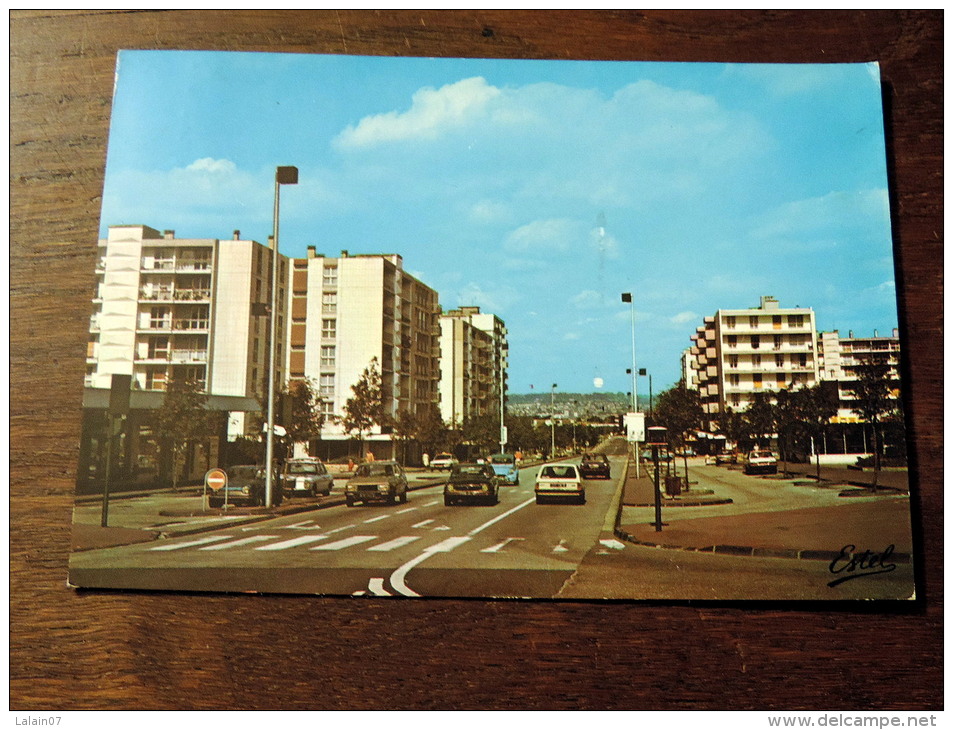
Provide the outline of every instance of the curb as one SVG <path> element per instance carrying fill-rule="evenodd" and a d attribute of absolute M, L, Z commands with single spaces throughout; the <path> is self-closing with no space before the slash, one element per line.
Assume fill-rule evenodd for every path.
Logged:
<path fill-rule="evenodd" d="M 616 536 L 620 539 L 638 546 L 686 552 L 701 552 L 739 557 L 774 558 L 823 561 L 831 562 L 839 558 L 862 559 L 866 553 L 845 553 L 838 551 L 774 548 L 728 545 L 712 545 L 701 547 L 691 547 L 638 540 L 621 528 L 616 528 Z M 892 553 L 890 557 L 894 562 L 908 564 L 912 562 L 911 553 Z"/>

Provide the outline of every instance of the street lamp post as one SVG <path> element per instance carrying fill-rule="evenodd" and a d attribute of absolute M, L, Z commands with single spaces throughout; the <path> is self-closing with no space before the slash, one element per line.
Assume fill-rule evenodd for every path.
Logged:
<path fill-rule="evenodd" d="M 557 388 L 557 384 L 553 383 L 551 391 L 551 416 L 550 420 L 551 424 L 551 448 L 550 457 L 555 458 L 555 408 L 554 403 L 555 389 Z"/>
<path fill-rule="evenodd" d="M 508 437 L 504 417 L 505 396 L 504 381 L 504 370 L 505 358 L 509 350 L 505 343 L 500 349 L 499 364 L 499 392 L 500 400 L 499 404 L 500 408 L 500 453 L 504 453 Z"/>
<path fill-rule="evenodd" d="M 269 338 L 268 400 L 265 466 L 265 506 L 271 508 L 273 501 L 273 471 L 272 466 L 274 449 L 276 362 L 278 309 L 279 251 L 279 225 L 280 185 L 293 185 L 298 183 L 298 168 L 291 166 L 280 166 L 276 168 L 274 198 L 272 248 L 271 304 Z"/>
<path fill-rule="evenodd" d="M 637 379 L 638 371 L 636 365 L 635 326 L 635 313 L 633 297 L 631 292 L 625 292 L 621 294 L 622 303 L 630 303 L 631 319 L 632 366 L 631 368 L 632 384 L 632 407 L 633 419 L 638 412 L 637 401 Z M 639 463 L 640 457 L 638 444 L 640 444 L 636 438 L 633 442 L 634 446 L 634 458 L 636 466 L 636 477 L 640 476 L 640 470 Z"/>

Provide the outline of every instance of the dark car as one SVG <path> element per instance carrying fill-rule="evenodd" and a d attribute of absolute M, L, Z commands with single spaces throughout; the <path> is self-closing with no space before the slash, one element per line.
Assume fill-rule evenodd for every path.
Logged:
<path fill-rule="evenodd" d="M 315 497 L 319 495 L 329 496 L 333 485 L 333 477 L 322 462 L 314 458 L 296 458 L 285 461 L 281 478 L 283 492 L 286 496 L 303 495 Z"/>
<path fill-rule="evenodd" d="M 586 453 L 582 458 L 580 465 L 580 471 L 582 478 L 587 479 L 597 478 L 610 479 L 610 464 L 606 455 L 602 454 Z"/>
<path fill-rule="evenodd" d="M 444 503 L 448 506 L 461 502 L 475 501 L 495 504 L 499 502 L 498 493 L 499 479 L 490 464 L 472 463 L 460 463 L 452 466 L 448 480 L 444 487 Z"/>
<path fill-rule="evenodd" d="M 227 483 L 224 488 L 212 492 L 209 496 L 209 507 L 221 507 L 225 504 L 239 506 L 265 506 L 266 475 L 264 465 L 236 465 L 226 469 Z M 275 472 L 273 472 L 272 491 L 272 505 L 276 506 L 282 503 L 282 492 Z"/>
<path fill-rule="evenodd" d="M 367 462 L 359 465 L 356 469 L 352 478 L 348 480 L 345 492 L 345 499 L 348 507 L 353 507 L 356 502 L 385 502 L 393 504 L 407 501 L 407 480 L 403 469 L 397 461 L 382 461 L 380 462 Z"/>

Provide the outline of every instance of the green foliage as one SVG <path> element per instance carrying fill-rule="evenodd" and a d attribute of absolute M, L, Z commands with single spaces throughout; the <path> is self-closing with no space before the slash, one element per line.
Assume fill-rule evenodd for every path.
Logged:
<path fill-rule="evenodd" d="M 342 423 L 346 431 L 357 434 L 359 439 L 363 442 L 363 436 L 375 425 L 382 425 L 384 420 L 381 378 L 377 359 L 375 356 L 363 372 L 358 382 L 350 387 L 354 395 L 345 402 Z"/>
<path fill-rule="evenodd" d="M 217 420 L 214 415 L 207 410 L 208 397 L 199 381 L 189 378 L 185 379 L 173 377 L 168 381 L 162 404 L 152 415 L 153 428 L 165 450 L 171 457 L 173 487 L 177 486 L 181 460 L 192 444 L 215 435 Z"/>
<path fill-rule="evenodd" d="M 702 427 L 704 420 L 704 413 L 698 391 L 687 388 L 683 379 L 675 386 L 659 394 L 656 399 L 652 415 L 653 424 L 667 427 L 669 441 L 675 448 L 680 448 L 695 437 L 695 432 Z"/>
<path fill-rule="evenodd" d="M 319 408 L 320 399 L 316 395 L 313 382 L 308 379 L 292 381 L 285 392 L 281 393 L 281 398 L 287 398 L 290 403 L 290 413 L 286 414 L 283 424 L 292 443 L 301 443 L 320 438 L 321 432 L 324 422 L 324 415 Z"/>

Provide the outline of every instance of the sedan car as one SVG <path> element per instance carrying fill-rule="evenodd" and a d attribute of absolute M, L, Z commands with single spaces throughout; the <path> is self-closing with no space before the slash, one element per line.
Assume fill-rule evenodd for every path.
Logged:
<path fill-rule="evenodd" d="M 517 485 L 519 481 L 519 470 L 515 454 L 501 453 L 489 456 L 488 461 L 494 472 L 500 479 L 502 483 L 507 483 L 513 485 Z"/>
<path fill-rule="evenodd" d="M 746 456 L 743 469 L 745 474 L 776 474 L 778 470 L 777 459 L 771 452 L 753 451 Z"/>
<path fill-rule="evenodd" d="M 576 465 L 565 463 L 549 463 L 541 466 L 536 479 L 534 490 L 537 505 L 541 503 L 548 498 L 573 499 L 580 504 L 585 504 L 585 490 L 580 473 Z"/>
<path fill-rule="evenodd" d="M 226 504 L 237 506 L 264 506 L 266 502 L 266 478 L 264 465 L 236 465 L 226 469 L 227 481 L 226 486 L 209 494 L 209 507 L 221 507 Z M 273 479 L 272 505 L 279 505 L 282 501 L 282 490 L 277 487 L 277 479 Z"/>
<path fill-rule="evenodd" d="M 597 478 L 610 479 L 610 464 L 606 454 L 600 454 L 588 453 L 583 455 L 580 466 L 581 475 L 585 479 Z"/>
<path fill-rule="evenodd" d="M 429 468 L 433 470 L 450 470 L 452 466 L 459 462 L 450 453 L 438 453 L 434 458 L 430 460 Z"/>
<path fill-rule="evenodd" d="M 329 496 L 333 485 L 333 477 L 321 461 L 314 458 L 297 458 L 286 461 L 282 470 L 281 481 L 283 491 L 286 496 L 302 495 L 315 497 L 319 495 Z"/>
<path fill-rule="evenodd" d="M 460 463 L 453 466 L 444 489 L 444 503 L 447 507 L 460 502 L 482 502 L 492 504 L 498 504 L 498 489 L 499 479 L 490 464 L 470 463 Z"/>
<path fill-rule="evenodd" d="M 394 504 L 407 501 L 407 479 L 403 469 L 397 461 L 366 462 L 357 467 L 352 478 L 348 480 L 345 490 L 345 499 L 348 507 L 352 507 L 358 502 L 384 502 Z"/>

